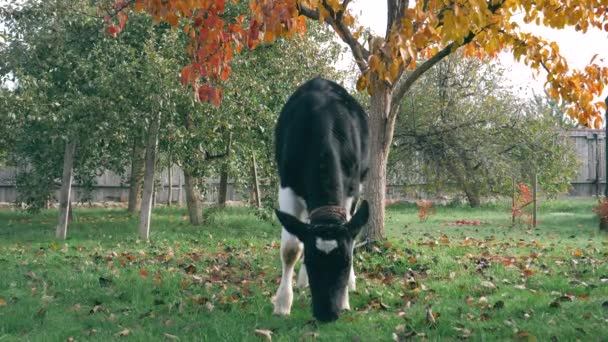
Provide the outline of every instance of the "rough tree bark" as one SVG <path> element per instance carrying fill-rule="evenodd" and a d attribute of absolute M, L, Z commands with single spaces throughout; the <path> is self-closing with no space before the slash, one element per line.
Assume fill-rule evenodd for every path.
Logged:
<path fill-rule="evenodd" d="M 66 142 L 64 156 L 63 171 L 61 185 L 59 203 L 59 211 L 58 224 L 56 228 L 56 237 L 59 239 L 65 240 L 67 236 L 67 232 L 70 208 L 73 173 L 74 155 L 76 143 L 73 139 Z"/>
<path fill-rule="evenodd" d="M 369 119 L 370 133 L 370 167 L 364 189 L 364 194 L 370 205 L 370 212 L 373 213 L 370 217 L 364 233 L 364 239 L 371 242 L 383 239 L 384 235 L 385 202 L 386 192 L 386 173 L 387 169 L 389 148 L 394 128 L 395 119 L 390 112 L 392 98 L 390 90 L 385 88 L 380 88 L 370 99 L 370 115 Z"/>
<path fill-rule="evenodd" d="M 186 166 L 184 168 L 184 173 L 186 197 L 186 201 L 190 223 L 196 226 L 202 224 L 202 214 L 201 195 L 199 190 L 197 186 L 197 178 L 193 176 Z"/>
<path fill-rule="evenodd" d="M 144 169 L 144 158 L 145 150 L 143 146 L 142 146 L 137 139 L 133 146 L 131 161 L 131 168 L 129 192 L 128 203 L 128 212 L 133 214 L 137 212 L 141 209 L 142 193 Z"/>
<path fill-rule="evenodd" d="M 149 240 L 150 234 L 150 227 L 151 215 L 153 204 L 156 157 L 156 151 L 158 143 L 158 136 L 161 117 L 161 113 L 159 111 L 151 121 L 149 127 L 146 148 L 145 170 L 144 179 L 144 188 L 142 201 L 142 205 L 140 213 L 139 234 L 140 238 L 144 240 Z"/>

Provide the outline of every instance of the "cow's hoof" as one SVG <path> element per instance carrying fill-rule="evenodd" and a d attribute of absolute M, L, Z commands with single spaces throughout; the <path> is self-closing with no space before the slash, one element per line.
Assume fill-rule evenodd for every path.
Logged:
<path fill-rule="evenodd" d="M 290 314 L 293 297 L 291 297 L 287 295 L 288 296 L 275 296 L 272 301 L 274 305 L 274 310 L 273 312 L 275 315 L 286 316 Z"/>

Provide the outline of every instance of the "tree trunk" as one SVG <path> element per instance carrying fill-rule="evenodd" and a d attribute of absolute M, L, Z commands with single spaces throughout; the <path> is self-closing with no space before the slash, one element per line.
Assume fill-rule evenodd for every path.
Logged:
<path fill-rule="evenodd" d="M 224 166 L 223 164 L 222 170 L 220 176 L 220 181 L 218 193 L 218 206 L 222 208 L 226 206 L 227 195 L 228 183 L 228 167 L 226 163 Z"/>
<path fill-rule="evenodd" d="M 465 189 L 465 194 L 470 207 L 473 208 L 479 208 L 481 203 L 479 192 L 474 190 L 475 189 L 467 189 L 466 191 Z"/>
<path fill-rule="evenodd" d="M 74 153 L 76 144 L 74 140 L 66 142 L 64 157 L 62 180 L 61 185 L 59 201 L 59 211 L 58 224 L 56 230 L 56 237 L 59 239 L 65 240 L 67 236 L 67 230 L 68 226 L 71 197 L 71 192 L 73 176 Z"/>
<path fill-rule="evenodd" d="M 196 226 L 202 224 L 202 214 L 201 195 L 199 190 L 197 186 L 197 178 L 192 175 L 186 168 L 183 169 L 184 173 L 186 192 L 186 200 L 189 218 L 191 224 Z"/>
<path fill-rule="evenodd" d="M 168 169 L 167 174 L 168 172 L 168 184 L 167 201 L 167 205 L 171 207 L 173 199 L 172 192 L 173 194 L 173 188 L 172 169 L 172 164 L 173 166 L 170 156 L 169 158 Z"/>
<path fill-rule="evenodd" d="M 365 197 L 368 201 L 370 206 L 370 217 L 364 234 L 365 240 L 372 242 L 385 238 L 384 227 L 386 184 L 386 175 L 388 160 L 388 155 L 394 127 L 395 120 L 389 116 L 391 105 L 391 96 L 388 90 L 382 88 L 377 90 L 371 97 L 370 102 L 370 115 L 369 119 L 370 131 L 370 167 L 364 189 Z"/>
<path fill-rule="evenodd" d="M 182 207 L 183 188 L 183 177 L 182 175 L 178 173 L 179 174 L 179 178 L 178 187 L 179 185 L 178 194 L 178 207 Z"/>
<path fill-rule="evenodd" d="M 140 213 L 139 234 L 140 238 L 144 240 L 149 240 L 150 234 L 150 227 L 151 215 L 153 204 L 155 175 L 156 155 L 156 151 L 158 143 L 158 137 L 161 115 L 159 111 L 151 122 L 149 127 L 146 148 L 145 170 L 144 179 L 142 205 Z"/>
<path fill-rule="evenodd" d="M 230 133 L 226 153 L 226 159 L 222 167 L 220 177 L 220 181 L 218 195 L 218 206 L 222 208 L 225 207 L 226 203 L 228 186 L 228 182 L 230 159 L 230 155 L 232 140 L 232 133 Z"/>
<path fill-rule="evenodd" d="M 251 168 L 252 176 L 252 188 L 253 202 L 256 207 L 260 208 L 261 206 L 261 198 L 260 193 L 259 180 L 257 170 L 257 166 L 256 159 L 254 154 L 252 154 L 252 164 Z"/>
<path fill-rule="evenodd" d="M 128 203 L 128 212 L 133 214 L 137 212 L 141 209 L 141 197 L 143 184 L 144 166 L 144 160 L 143 156 L 145 152 L 143 147 L 137 140 L 134 144 L 132 153 L 130 183 Z"/>
<path fill-rule="evenodd" d="M 608 235 L 608 218 L 605 218 L 601 217 L 600 220 L 599 228 L 600 232 L 607 233 Z"/>

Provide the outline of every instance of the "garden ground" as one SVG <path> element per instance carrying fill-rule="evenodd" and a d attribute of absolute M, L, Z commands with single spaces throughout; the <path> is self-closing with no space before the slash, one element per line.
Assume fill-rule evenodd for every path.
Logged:
<path fill-rule="evenodd" d="M 154 211 L 151 243 L 136 240 L 137 219 L 120 210 L 76 209 L 65 243 L 54 240 L 55 211 L 48 211 L 36 216 L 5 210 L 0 212 L 0 341 L 171 340 L 237 341 L 266 339 L 269 334 L 274 341 L 310 339 L 333 341 L 389 341 L 393 339 L 442 340 L 470 339 L 475 340 L 601 341 L 608 337 L 608 236 L 598 234 L 598 222 L 591 210 L 593 200 L 566 200 L 540 203 L 539 228 L 531 229 L 524 225 L 511 226 L 509 207 L 505 204 L 488 205 L 476 210 L 458 206 L 439 207 L 436 214 L 421 223 L 414 205 L 389 206 L 386 222 L 388 241 L 368 251 L 357 249 L 355 269 L 358 275 L 357 291 L 350 296 L 352 311 L 345 313 L 336 323 L 320 324 L 311 319 L 309 291 L 296 291 L 291 317 L 273 317 L 270 299 L 276 290 L 280 274 L 279 245 L 280 229 L 277 224 L 257 219 L 252 209 L 240 208 L 208 211 L 205 226 L 194 228 L 188 225 L 183 209 L 161 208 Z M 463 220 L 482 223 L 456 225 Z"/>

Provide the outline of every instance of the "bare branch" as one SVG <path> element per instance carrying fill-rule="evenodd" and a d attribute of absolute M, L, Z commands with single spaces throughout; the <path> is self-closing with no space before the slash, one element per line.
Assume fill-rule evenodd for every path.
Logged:
<path fill-rule="evenodd" d="M 396 108 L 398 108 L 400 101 L 416 80 L 418 79 L 427 71 L 458 48 L 471 42 L 475 35 L 476 34 L 471 32 L 460 45 L 455 42 L 451 43 L 438 52 L 438 53 L 427 60 L 410 73 L 404 73 L 402 77 L 398 80 L 393 93 L 393 103 L 394 109 L 391 110 L 392 115 L 396 115 Z"/>
<path fill-rule="evenodd" d="M 343 9 L 335 14 L 332 8 L 326 5 L 325 1 L 323 1 L 322 6 L 332 14 L 325 19 L 325 22 L 330 25 L 342 40 L 348 45 L 361 72 L 366 72 L 368 68 L 367 63 L 371 53 L 366 49 L 363 46 L 359 41 L 357 41 L 348 27 L 343 21 L 343 16 L 347 9 L 346 7 L 350 2 L 352 0 L 344 0 L 343 4 Z M 300 14 L 315 20 L 319 20 L 320 16 L 318 10 L 313 10 L 304 6 L 300 3 L 298 3 L 298 10 Z"/>

